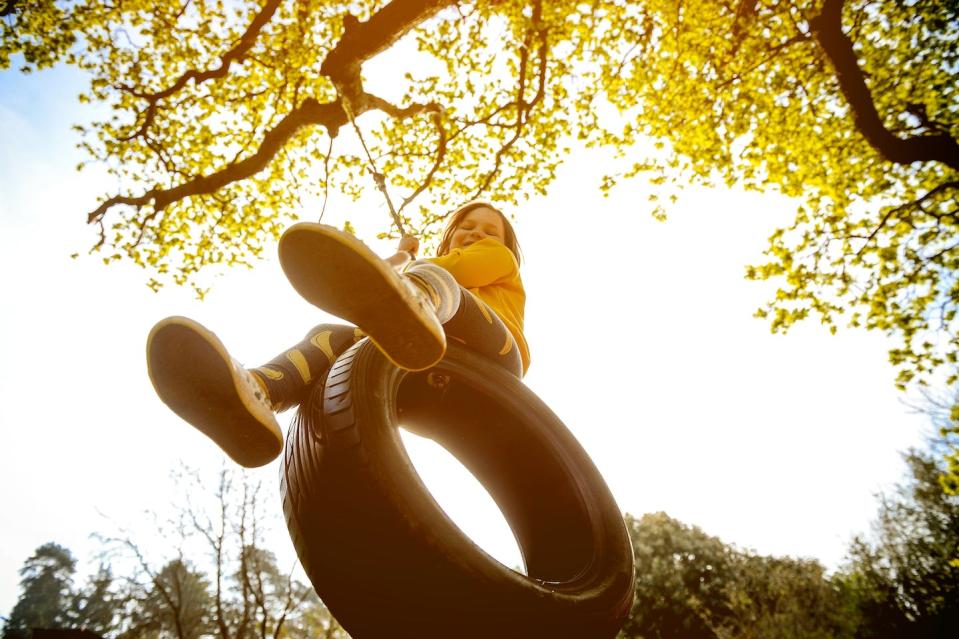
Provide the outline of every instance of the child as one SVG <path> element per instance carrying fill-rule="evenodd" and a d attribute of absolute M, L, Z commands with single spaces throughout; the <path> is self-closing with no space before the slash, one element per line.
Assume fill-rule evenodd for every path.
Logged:
<path fill-rule="evenodd" d="M 215 441 L 234 461 L 249 468 L 267 464 L 282 451 L 282 436 L 274 414 L 300 403 L 314 381 L 326 375 L 334 359 L 365 335 L 397 366 L 411 371 L 429 369 L 443 357 L 447 337 L 461 341 L 520 376 L 529 368 L 529 353 L 523 332 L 525 294 L 519 273 L 520 253 L 514 230 L 503 213 L 487 202 L 472 201 L 452 213 L 435 258 L 414 260 L 419 241 L 409 235 L 400 240 L 397 253 L 383 261 L 353 236 L 321 224 L 299 223 L 286 231 L 279 242 L 280 263 L 294 288 L 311 303 L 357 326 L 321 325 L 314 328 L 303 341 L 259 368 L 246 369 L 233 359 L 214 333 L 186 317 L 170 317 L 156 324 L 148 337 L 147 354 L 149 376 L 159 396 L 173 411 Z"/>

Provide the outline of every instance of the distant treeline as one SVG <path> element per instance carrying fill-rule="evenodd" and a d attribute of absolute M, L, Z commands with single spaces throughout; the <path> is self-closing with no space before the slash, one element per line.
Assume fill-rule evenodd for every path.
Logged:
<path fill-rule="evenodd" d="M 913 451 L 906 456 L 911 475 L 893 494 L 880 497 L 879 511 L 870 534 L 857 537 L 851 542 L 844 565 L 831 576 L 817 560 L 763 556 L 739 549 L 660 513 L 628 519 L 636 563 L 636 601 L 621 638 L 671 639 L 958 639 L 959 631 L 959 497 L 946 495 L 940 483 L 941 469 L 930 456 Z M 816 524 L 827 528 L 831 523 L 825 519 Z"/>
<path fill-rule="evenodd" d="M 945 495 L 939 480 L 943 468 L 931 454 L 911 450 L 906 456 L 910 473 L 892 494 L 881 496 L 873 530 L 851 542 L 844 565 L 831 576 L 817 560 L 763 556 L 744 550 L 660 513 L 626 517 L 636 558 L 636 601 L 621 637 L 649 639 L 956 639 L 959 635 L 959 497 Z M 125 554 L 131 574 L 114 575 L 108 562 L 81 585 L 74 585 L 76 561 L 69 550 L 52 542 L 39 547 L 21 568 L 21 595 L 4 626 L 2 639 L 30 639 L 31 628 L 79 628 L 112 639 L 343 639 L 348 637 L 309 587 L 280 570 L 272 553 L 264 549 L 258 532 L 260 490 L 245 477 L 223 472 L 211 503 L 218 505 L 209 512 L 183 506 L 180 535 L 199 534 L 211 551 L 193 559 L 182 555 L 153 564 L 146 550 L 129 538 L 102 538 L 106 547 Z M 204 484 L 196 479 L 193 490 Z"/>

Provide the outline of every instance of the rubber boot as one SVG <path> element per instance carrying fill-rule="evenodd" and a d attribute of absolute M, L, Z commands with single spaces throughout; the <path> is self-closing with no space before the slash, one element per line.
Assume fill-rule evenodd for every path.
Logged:
<path fill-rule="evenodd" d="M 310 303 L 358 326 L 396 366 L 413 371 L 428 369 L 437 363 L 445 354 L 446 340 L 442 324 L 448 317 L 437 316 L 441 305 L 419 285 L 399 274 L 358 239 L 333 227 L 315 223 L 297 223 L 284 233 L 279 242 L 279 255 L 282 268 L 296 291 Z"/>
<path fill-rule="evenodd" d="M 278 456 L 282 449 L 283 437 L 273 411 L 273 406 L 266 390 L 254 376 L 231 357 L 219 339 L 210 331 L 198 323 L 185 317 L 169 317 L 156 324 L 150 332 L 147 343 L 148 374 L 158 395 L 175 413 L 209 437 L 234 461 L 245 467 L 263 466 Z"/>

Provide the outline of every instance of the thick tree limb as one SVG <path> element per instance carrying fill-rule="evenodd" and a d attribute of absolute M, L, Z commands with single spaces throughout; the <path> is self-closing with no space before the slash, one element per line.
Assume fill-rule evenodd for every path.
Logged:
<path fill-rule="evenodd" d="M 757 10 L 758 0 L 740 0 L 736 12 L 734 19 L 730 38 L 732 45 L 729 55 L 730 59 L 737 54 L 742 43 L 743 37 L 749 27 L 749 23 L 755 19 Z"/>
<path fill-rule="evenodd" d="M 840 89 L 851 108 L 854 123 L 867 142 L 887 160 L 900 164 L 935 161 L 940 162 L 953 169 L 959 170 L 959 144 L 956 139 L 944 132 L 934 134 L 899 138 L 885 127 L 877 110 L 863 72 L 858 64 L 851 39 L 842 31 L 841 17 L 845 0 L 825 0 L 819 15 L 810 20 L 810 26 L 815 38 L 834 66 Z"/>
<path fill-rule="evenodd" d="M 0 0 L 0 17 L 5 17 L 14 13 L 18 9 L 20 4 L 20 0 Z"/>
<path fill-rule="evenodd" d="M 344 21 L 345 30 L 340 39 L 321 64 L 321 73 L 331 79 L 335 84 L 349 86 L 352 81 L 359 78 L 359 66 L 370 58 L 387 49 L 417 25 L 436 14 L 440 10 L 455 3 L 455 0 L 394 0 L 373 14 L 366 22 L 360 22 L 349 15 Z"/>

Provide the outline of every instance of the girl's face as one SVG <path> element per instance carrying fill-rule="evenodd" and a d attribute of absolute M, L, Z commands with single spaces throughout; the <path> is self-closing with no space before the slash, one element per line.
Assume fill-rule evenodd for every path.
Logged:
<path fill-rule="evenodd" d="M 451 235 L 449 249 L 464 248 L 482 239 L 491 238 L 501 243 L 505 243 L 505 225 L 500 215 L 490 207 L 482 206 L 471 210 L 460 220 Z"/>

